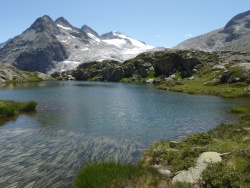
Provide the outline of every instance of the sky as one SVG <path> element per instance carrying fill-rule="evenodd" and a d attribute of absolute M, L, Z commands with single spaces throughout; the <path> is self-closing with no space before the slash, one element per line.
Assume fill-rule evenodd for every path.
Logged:
<path fill-rule="evenodd" d="M 100 35 L 112 31 L 118 31 L 130 37 L 144 42 L 150 45 L 158 47 L 173 47 L 187 39 L 193 37 L 224 27 L 231 18 L 240 13 L 250 10 L 250 0 L 0 0 L 0 21 L 1 25 L 0 34 L 0 43 L 4 42 L 20 34 L 28 28 L 38 18 L 44 15 L 48 15 L 54 20 L 62 16 L 70 22 L 74 26 L 79 28 L 85 24 L 92 28 Z"/>

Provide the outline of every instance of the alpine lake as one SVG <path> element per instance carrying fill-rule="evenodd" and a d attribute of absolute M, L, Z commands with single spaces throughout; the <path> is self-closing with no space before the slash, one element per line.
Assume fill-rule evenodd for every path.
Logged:
<path fill-rule="evenodd" d="M 11 188 L 26 188 L 33 187 L 42 188 L 51 187 L 56 188 L 71 187 L 77 171 L 85 165 L 92 162 L 113 161 L 124 163 L 136 164 L 144 150 L 156 140 L 179 140 L 188 135 L 199 132 L 207 132 L 222 123 L 230 124 L 238 122 L 238 116 L 230 112 L 230 107 L 244 104 L 245 100 L 225 99 L 213 96 L 191 95 L 160 90 L 156 89 L 153 84 L 137 84 L 97 82 L 63 81 L 52 81 L 51 82 L 21 83 L 2 86 L 0 90 L 0 99 L 4 100 L 25 101 L 33 100 L 38 102 L 36 113 L 23 114 L 9 120 L 0 122 L 0 187 Z"/>

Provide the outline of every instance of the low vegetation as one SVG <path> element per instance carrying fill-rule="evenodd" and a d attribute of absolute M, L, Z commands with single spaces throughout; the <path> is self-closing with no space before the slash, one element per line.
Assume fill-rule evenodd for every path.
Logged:
<path fill-rule="evenodd" d="M 113 188 L 136 187 L 157 187 L 167 185 L 168 179 L 163 180 L 163 176 L 157 173 L 155 169 L 144 169 L 135 167 L 131 165 L 123 164 L 118 164 L 110 162 L 103 163 L 97 163 L 91 164 L 85 167 L 78 173 L 74 183 L 75 188 Z"/>
<path fill-rule="evenodd" d="M 250 77 L 248 71 L 241 68 L 237 66 L 230 65 L 224 66 L 218 68 L 211 66 L 204 66 L 198 65 L 194 68 L 197 72 L 192 76 L 188 78 L 180 78 L 176 72 L 174 79 L 168 79 L 158 86 L 156 86 L 160 89 L 168 90 L 177 92 L 181 92 L 191 94 L 197 94 L 214 95 L 226 98 L 250 97 L 250 89 L 247 89 L 247 87 L 250 83 Z"/>
<path fill-rule="evenodd" d="M 124 165 L 112 163 L 104 163 L 92 164 L 84 168 L 79 172 L 75 181 L 75 187 L 150 187 L 191 188 L 195 186 L 191 184 L 183 182 L 171 183 L 171 179 L 178 171 L 187 169 L 194 166 L 197 158 L 202 153 L 208 151 L 214 151 L 222 154 L 222 162 L 208 165 L 206 169 L 202 173 L 202 177 L 197 183 L 202 187 L 212 187 L 216 188 L 223 187 L 247 188 L 250 184 L 250 106 L 244 106 L 242 107 L 234 107 L 232 111 L 241 114 L 240 122 L 236 125 L 221 125 L 207 133 L 199 133 L 188 136 L 183 141 L 158 141 L 153 144 L 146 150 L 138 163 L 138 167 L 134 167 L 129 165 Z M 160 175 L 158 171 L 150 169 L 155 165 L 160 165 L 171 171 L 170 176 Z"/>
<path fill-rule="evenodd" d="M 0 100 L 0 118 L 4 118 L 14 116 L 19 114 L 20 113 L 30 112 L 35 111 L 37 104 L 37 102 L 33 101 L 26 102 L 22 102 L 6 101 Z"/>

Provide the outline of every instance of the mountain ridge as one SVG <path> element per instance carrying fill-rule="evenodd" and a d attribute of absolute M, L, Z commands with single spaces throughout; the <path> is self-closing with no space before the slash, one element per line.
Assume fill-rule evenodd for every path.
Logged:
<path fill-rule="evenodd" d="M 59 17 L 54 22 L 47 14 L 41 17 L 36 19 L 34 23 L 21 34 L 15 37 L 0 49 L 0 63 L 7 63 L 13 65 L 22 70 L 31 71 L 39 71 L 45 73 L 51 73 L 57 71 L 62 71 L 72 69 L 82 63 L 93 61 L 112 60 L 116 60 L 121 62 L 127 59 L 135 57 L 137 54 L 153 49 L 153 47 L 135 39 L 133 39 L 119 32 L 120 36 L 116 36 L 118 41 L 114 41 L 114 39 L 107 39 L 103 40 L 99 34 L 87 25 L 84 25 L 80 28 L 75 27 L 68 22 L 64 17 Z"/>
<path fill-rule="evenodd" d="M 225 26 L 221 28 L 204 34 L 187 40 L 181 43 L 174 47 L 176 49 L 194 49 L 208 51 L 228 50 L 235 51 L 250 51 L 250 11 L 246 11 L 235 16 L 227 22 Z"/>

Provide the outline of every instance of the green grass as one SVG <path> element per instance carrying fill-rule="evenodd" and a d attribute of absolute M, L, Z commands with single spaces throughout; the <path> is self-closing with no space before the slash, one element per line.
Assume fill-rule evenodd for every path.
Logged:
<path fill-rule="evenodd" d="M 87 166 L 81 169 L 78 173 L 74 182 L 74 188 L 109 188 L 138 187 L 157 187 L 161 183 L 166 182 L 166 180 L 162 180 L 162 177 L 153 169 L 143 169 L 135 167 L 131 165 L 125 164 L 119 164 L 111 162 L 105 162 L 101 163 L 94 163 Z"/>
<path fill-rule="evenodd" d="M 231 112 L 236 113 L 242 113 L 246 112 L 250 110 L 250 107 L 248 106 L 236 106 L 231 108 Z"/>
<path fill-rule="evenodd" d="M 249 97 L 249 95 L 246 91 L 244 94 L 243 90 L 246 86 L 245 82 L 234 84 L 229 84 L 227 83 L 223 84 L 219 82 L 219 78 L 223 71 L 219 70 L 214 70 L 210 67 L 205 66 L 200 68 L 198 73 L 194 74 L 194 80 L 182 79 L 178 81 L 182 83 L 183 84 L 179 84 L 178 85 L 176 81 L 166 81 L 161 84 L 156 88 L 166 90 L 177 92 L 181 92 L 190 94 L 194 94 L 213 95 L 222 97 L 226 98 Z"/>
<path fill-rule="evenodd" d="M 9 117 L 14 116 L 20 113 L 29 112 L 35 111 L 37 104 L 37 102 L 33 101 L 26 102 L 22 102 L 6 101 L 0 100 L 0 118 Z"/>

